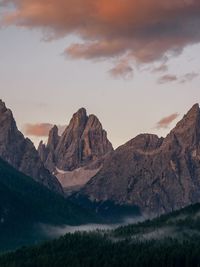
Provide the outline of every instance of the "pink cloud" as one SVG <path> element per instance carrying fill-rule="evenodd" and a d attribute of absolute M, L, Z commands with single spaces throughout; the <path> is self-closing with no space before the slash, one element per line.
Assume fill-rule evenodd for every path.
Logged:
<path fill-rule="evenodd" d="M 42 123 L 32 124 L 27 123 L 24 127 L 24 131 L 25 135 L 39 137 L 47 137 L 49 135 L 49 131 L 53 128 L 54 125 L 49 123 Z M 59 132 L 60 133 L 62 133 L 66 127 L 67 126 L 58 126 Z"/>
<path fill-rule="evenodd" d="M 164 128 L 168 128 L 171 123 L 178 118 L 179 114 L 178 113 L 174 113 L 170 115 L 161 119 L 157 124 L 156 127 L 158 129 Z"/>

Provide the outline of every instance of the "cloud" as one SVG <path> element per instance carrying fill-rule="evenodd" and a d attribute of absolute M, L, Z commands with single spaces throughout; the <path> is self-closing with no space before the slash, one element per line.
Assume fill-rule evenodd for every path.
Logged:
<path fill-rule="evenodd" d="M 120 61 L 119 63 L 118 61 L 118 65 L 117 63 L 113 68 L 109 70 L 110 75 L 115 78 L 120 78 L 129 79 L 133 77 L 134 73 L 133 67 L 132 67 L 128 61 Z"/>
<path fill-rule="evenodd" d="M 167 74 L 162 76 L 158 79 L 158 83 L 161 84 L 163 84 L 178 81 L 176 82 L 183 83 L 190 82 L 196 78 L 199 77 L 199 74 L 194 72 L 190 72 L 192 73 L 187 73 L 183 75 L 178 77 L 178 76 L 171 74 Z"/>
<path fill-rule="evenodd" d="M 180 83 L 184 83 L 189 82 L 193 80 L 198 77 L 199 77 L 199 74 L 194 72 L 189 73 L 185 74 L 182 78 L 181 76 Z"/>
<path fill-rule="evenodd" d="M 171 82 L 178 81 L 178 77 L 175 75 L 167 74 L 162 76 L 161 76 L 158 81 L 158 83 L 162 84 Z"/>
<path fill-rule="evenodd" d="M 164 72 L 168 71 L 168 67 L 166 63 L 164 63 L 160 65 L 159 66 L 154 68 L 152 71 L 152 72 L 156 73 L 160 72 Z"/>
<path fill-rule="evenodd" d="M 167 53 L 168 57 L 180 54 L 186 46 L 200 42 L 200 0 L 170 0 L 166 1 L 156 0 L 61 0 L 3 0 L 2 3 L 5 7 L 8 4 L 13 4 L 15 8 L 7 12 L 3 19 L 4 25 L 16 25 L 21 27 L 36 28 L 42 29 L 48 39 L 61 38 L 69 35 L 74 34 L 82 39 L 81 43 L 72 44 L 64 50 L 65 55 L 73 58 L 96 59 L 105 59 L 122 58 L 128 53 L 132 56 L 133 62 L 144 63 L 161 60 Z"/>
<path fill-rule="evenodd" d="M 42 137 L 47 137 L 49 135 L 49 131 L 53 128 L 54 125 L 49 123 L 44 123 L 32 124 L 27 123 L 24 127 L 24 133 L 29 136 Z M 63 126 L 59 125 L 58 127 L 60 135 L 63 132 L 66 127 L 67 126 Z"/>
<path fill-rule="evenodd" d="M 178 118 L 179 114 L 178 113 L 174 113 L 170 115 L 161 119 L 157 124 L 156 127 L 157 129 L 168 128 L 171 123 Z"/>

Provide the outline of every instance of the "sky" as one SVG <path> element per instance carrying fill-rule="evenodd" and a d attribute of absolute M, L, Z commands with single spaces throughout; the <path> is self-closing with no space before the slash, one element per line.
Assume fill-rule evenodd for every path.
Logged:
<path fill-rule="evenodd" d="M 164 137 L 194 104 L 200 102 L 200 90 L 199 86 L 200 78 L 200 4 L 199 0 L 170 0 L 166 1 L 154 0 L 92 0 L 0 0 L 0 97 L 13 112 L 19 129 L 37 145 L 40 139 L 46 140 L 46 136 L 49 129 L 53 124 L 59 125 L 61 129 L 68 124 L 71 117 L 80 107 L 85 107 L 89 114 L 97 115 L 115 148 L 141 133 L 154 133 Z"/>

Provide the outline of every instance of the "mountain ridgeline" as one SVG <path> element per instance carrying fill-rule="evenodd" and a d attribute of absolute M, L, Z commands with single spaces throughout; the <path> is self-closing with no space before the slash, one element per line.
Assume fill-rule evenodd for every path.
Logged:
<path fill-rule="evenodd" d="M 199 105 L 195 104 L 183 118 L 165 138 L 150 134 L 141 134 L 114 150 L 101 123 L 95 115 L 88 115 L 84 108 L 79 109 L 74 115 L 62 135 L 58 135 L 58 127 L 54 126 L 50 131 L 47 145 L 41 142 L 37 151 L 31 141 L 25 138 L 18 130 L 11 111 L 5 105 L 1 100 L 0 105 L 0 157 L 18 170 L 31 177 L 41 184 L 58 193 L 70 195 L 70 200 L 96 212 L 107 210 L 110 215 L 113 210 L 118 217 L 118 210 L 124 207 L 132 213 L 151 215 L 158 215 L 182 208 L 200 201 L 200 110 Z"/>
<path fill-rule="evenodd" d="M 142 134 L 136 137 L 109 154 L 100 171 L 83 187 L 81 191 L 74 196 L 74 201 L 81 203 L 80 199 L 86 198 L 92 202 L 101 203 L 108 200 L 120 205 L 135 205 L 139 207 L 142 212 L 146 214 L 157 215 L 179 209 L 191 204 L 200 201 L 200 112 L 199 105 L 195 104 L 191 109 L 168 135 L 166 138 L 158 138 L 156 135 Z"/>
<path fill-rule="evenodd" d="M 0 157 L 4 160 L 10 164 L 15 168 L 20 171 L 36 180 L 38 182 L 44 185 L 55 192 L 62 194 L 63 192 L 62 188 L 56 177 L 51 174 L 44 166 L 43 162 L 41 160 L 38 153 L 33 144 L 29 139 L 24 137 L 22 133 L 18 129 L 12 113 L 11 110 L 7 108 L 4 102 L 0 100 Z"/>

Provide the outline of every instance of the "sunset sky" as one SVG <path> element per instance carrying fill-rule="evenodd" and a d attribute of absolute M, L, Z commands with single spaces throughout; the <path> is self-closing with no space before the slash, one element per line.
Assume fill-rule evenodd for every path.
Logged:
<path fill-rule="evenodd" d="M 19 128 L 37 144 L 39 139 L 45 139 L 44 135 L 52 123 L 60 126 L 67 125 L 73 113 L 81 107 L 85 107 L 89 114 L 96 114 L 107 131 L 109 138 L 115 147 L 122 144 L 140 133 L 148 132 L 160 135 L 165 135 L 194 103 L 200 102 L 200 9 L 200 0 L 192 0 L 88 0 L 0 0 L 0 97 L 13 112 Z"/>

